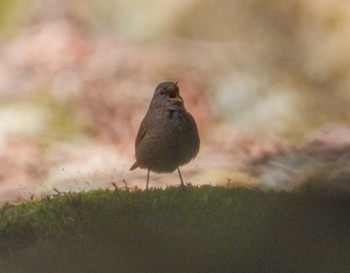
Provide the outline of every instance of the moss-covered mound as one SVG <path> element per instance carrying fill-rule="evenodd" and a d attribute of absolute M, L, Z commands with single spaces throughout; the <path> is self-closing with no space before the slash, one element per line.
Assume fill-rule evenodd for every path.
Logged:
<path fill-rule="evenodd" d="M 198 187 L 191 187 L 182 188 L 153 189 L 147 192 L 138 190 L 102 190 L 83 193 L 74 193 L 64 194 L 38 201 L 30 201 L 19 205 L 3 207 L 0 212 L 0 272 L 16 273 L 65 272 L 83 273 L 134 272 L 250 272 L 350 272 L 350 202 L 346 199 L 327 199 L 311 198 L 301 194 L 236 188 L 228 188 L 206 186 Z"/>

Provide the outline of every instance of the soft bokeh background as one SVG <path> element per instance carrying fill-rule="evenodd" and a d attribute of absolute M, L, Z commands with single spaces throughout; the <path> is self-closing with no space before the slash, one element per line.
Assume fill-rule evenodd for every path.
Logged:
<path fill-rule="evenodd" d="M 200 128 L 202 147 L 197 159 L 182 169 L 185 180 L 193 184 L 262 185 L 291 188 L 305 179 L 315 167 L 341 158 L 341 174 L 348 162 L 350 135 L 347 125 L 350 119 L 349 105 L 350 101 L 350 2 L 346 0 L 275 0 L 201 0 L 161 1 L 94 0 L 80 1 L 56 0 L 2 0 L 0 8 L 0 188 L 0 202 L 10 201 L 59 192 L 117 186 L 122 187 L 144 187 L 146 174 L 145 170 L 127 171 L 134 159 L 134 139 L 155 87 L 160 82 L 166 80 L 178 81 L 187 107 L 194 115 Z M 177 173 L 161 175 L 151 174 L 151 186 L 179 184 Z"/>

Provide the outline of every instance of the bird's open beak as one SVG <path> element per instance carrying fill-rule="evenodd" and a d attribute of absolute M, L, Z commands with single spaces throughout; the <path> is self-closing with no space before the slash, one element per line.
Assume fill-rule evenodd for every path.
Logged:
<path fill-rule="evenodd" d="M 168 94 L 170 99 L 177 100 L 181 101 L 182 103 L 182 98 L 180 97 L 179 90 L 178 85 L 177 87 L 178 82 L 177 81 L 174 85 L 168 88 L 169 93 Z"/>

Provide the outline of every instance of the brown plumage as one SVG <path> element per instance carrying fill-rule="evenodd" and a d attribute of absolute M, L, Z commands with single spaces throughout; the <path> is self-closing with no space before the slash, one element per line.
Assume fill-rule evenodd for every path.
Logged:
<path fill-rule="evenodd" d="M 163 82 L 157 86 L 147 112 L 141 123 L 135 142 L 135 152 L 136 162 L 131 166 L 130 171 L 138 167 L 148 170 L 147 177 L 146 189 L 148 189 L 150 171 L 161 173 L 170 173 L 177 169 L 180 177 L 181 185 L 184 185 L 179 167 L 191 161 L 199 153 L 200 141 L 197 126 L 195 121 L 191 114 L 185 110 L 183 98 L 179 95 L 179 90 L 177 83 L 169 82 Z"/>

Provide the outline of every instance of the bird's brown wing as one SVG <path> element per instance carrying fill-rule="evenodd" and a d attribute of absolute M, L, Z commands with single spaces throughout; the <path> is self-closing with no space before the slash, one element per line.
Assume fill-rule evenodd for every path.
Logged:
<path fill-rule="evenodd" d="M 145 120 L 143 120 L 140 125 L 140 127 L 136 137 L 135 144 L 135 151 L 140 144 L 142 140 L 145 136 L 147 131 L 147 128 Z M 133 170 L 137 168 L 138 166 L 137 160 L 130 168 L 129 170 Z"/>
<path fill-rule="evenodd" d="M 145 136 L 147 131 L 147 128 L 145 120 L 143 120 L 140 125 L 140 127 L 138 133 L 136 137 L 135 144 L 135 149 L 139 146 L 142 140 Z"/>

